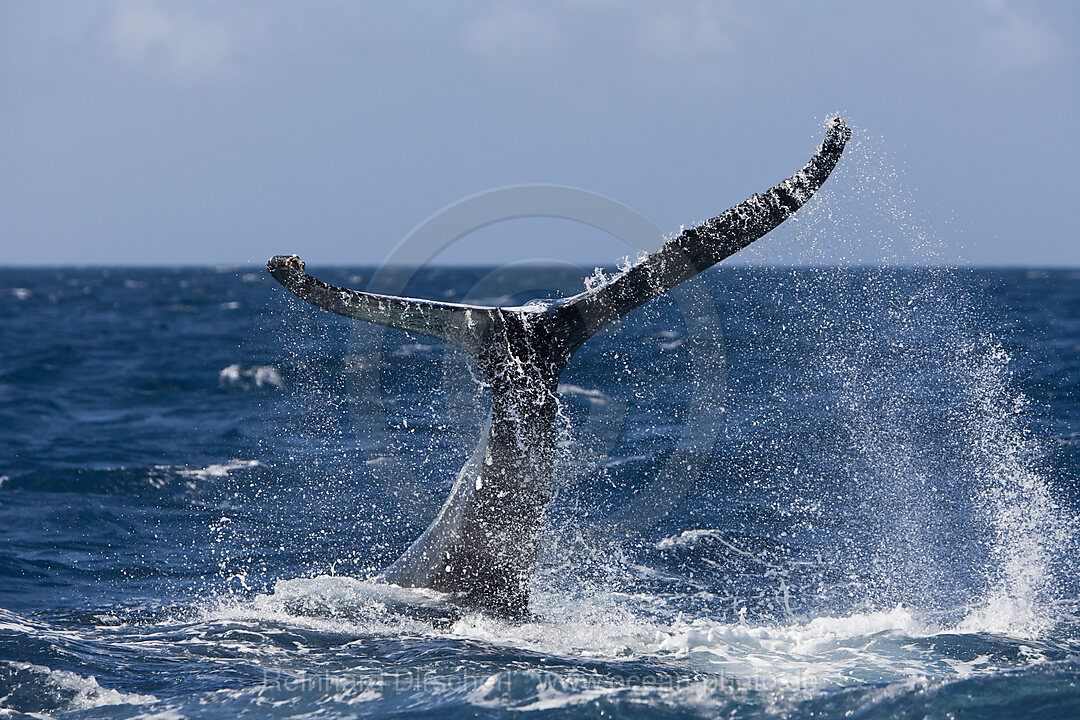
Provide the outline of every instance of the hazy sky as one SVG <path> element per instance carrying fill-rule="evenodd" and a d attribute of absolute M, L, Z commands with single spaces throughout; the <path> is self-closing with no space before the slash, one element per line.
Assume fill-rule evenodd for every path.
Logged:
<path fill-rule="evenodd" d="M 440 209 L 477 193 L 509 185 L 540 183 L 578 187 L 619 201 L 667 232 L 719 212 L 797 170 L 818 144 L 826 117 L 839 111 L 859 136 L 811 221 L 769 240 L 744 259 L 754 262 L 930 262 L 1080 266 L 1080 238 L 1076 230 L 1080 112 L 1080 3 L 982 0 L 910 2 L 706 2 L 617 0 L 462 2 L 137 1 L 35 2 L 0 0 L 0 264 L 223 264 L 257 262 L 279 252 L 298 252 L 312 263 L 378 263 L 415 227 Z M 536 258 L 607 264 L 627 250 L 604 233 L 564 220 L 512 220 L 472 233 L 436 259 L 443 262 L 500 263 Z"/>

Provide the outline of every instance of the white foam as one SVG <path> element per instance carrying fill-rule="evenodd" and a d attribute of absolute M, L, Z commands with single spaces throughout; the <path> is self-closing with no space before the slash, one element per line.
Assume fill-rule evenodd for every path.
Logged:
<path fill-rule="evenodd" d="M 1039 603 L 1031 594 L 1018 594 L 1011 591 L 1005 584 L 971 609 L 958 625 L 956 629 L 963 633 L 990 633 L 1017 638 L 1031 638 L 1038 637 L 1053 624 L 1053 620 L 1045 610 L 1049 609 Z"/>
<path fill-rule="evenodd" d="M 887 612 L 854 613 L 846 616 L 815 618 L 806 623 L 772 626 L 718 623 L 700 619 L 657 630 L 654 648 L 656 652 L 678 658 L 695 668 L 717 674 L 740 685 L 758 688 L 786 688 L 796 690 L 813 690 L 825 687 L 840 687 L 866 683 L 896 682 L 958 674 L 963 668 L 944 666 L 930 648 L 911 643 L 911 639 L 931 636 L 938 631 L 917 620 L 907 608 L 898 606 Z"/>
<path fill-rule="evenodd" d="M 597 698 L 615 693 L 619 689 L 610 687 L 588 687 L 574 688 L 552 673 L 546 673 L 534 670 L 496 673 L 490 676 L 479 686 L 468 693 L 467 698 L 470 703 L 479 707 L 495 709 L 509 709 L 521 711 L 552 710 L 587 703 Z M 531 680 L 533 684 L 532 692 L 524 698 L 519 697 L 520 691 L 515 692 L 506 698 L 507 690 L 513 686 Z"/>
<path fill-rule="evenodd" d="M 278 371 L 273 366 L 258 366 L 252 369 L 254 372 L 254 379 L 256 386 L 260 388 L 268 385 L 279 388 L 283 386 L 283 381 Z"/>
<path fill-rule="evenodd" d="M 245 601 L 231 600 L 205 610 L 203 620 L 273 622 L 343 634 L 458 638 L 553 656 L 617 662 L 640 660 L 707 675 L 716 681 L 695 691 L 680 685 L 679 692 L 716 692 L 716 682 L 734 687 L 796 692 L 878 683 L 907 684 L 958 678 L 1000 670 L 1002 661 L 1015 667 L 1015 661 L 952 655 L 932 640 L 936 635 L 966 633 L 965 626 L 937 626 L 902 604 L 885 611 L 855 613 L 784 623 L 722 622 L 709 617 L 707 609 L 690 618 L 672 609 L 671 597 L 603 591 L 587 597 L 568 597 L 565 593 L 533 588 L 531 604 L 534 612 L 527 621 L 504 621 L 474 612 L 457 618 L 445 595 L 429 590 L 402 588 L 347 577 L 325 576 L 279 581 L 271 592 Z M 494 674 L 468 697 L 476 706 L 539 709 L 565 707 L 592 700 L 611 688 L 580 687 L 563 679 L 521 678 L 522 669 Z M 531 691 L 500 694 L 512 679 L 515 688 L 532 683 Z M 1020 660 L 1026 664 L 1040 661 L 1041 657 L 1034 649 Z M 425 618 L 438 616 L 452 622 L 444 626 Z"/>
<path fill-rule="evenodd" d="M 141 713 L 132 717 L 131 720 L 185 720 L 185 716 L 181 714 L 175 709 L 167 709 L 161 711 L 146 713 Z"/>
<path fill-rule="evenodd" d="M 998 670 L 999 666 L 984 660 L 958 660 L 937 649 L 932 638 L 942 634 L 952 635 L 983 631 L 935 624 L 902 604 L 885 611 L 851 613 L 782 624 L 715 621 L 704 615 L 688 618 L 679 613 L 668 614 L 664 597 L 610 593 L 586 600 L 566 598 L 563 594 L 533 592 L 533 604 L 538 619 L 524 623 L 507 623 L 472 613 L 450 627 L 449 635 L 548 654 L 614 661 L 649 658 L 712 675 L 741 687 L 805 690 L 883 682 L 898 683 L 962 677 Z M 1024 658 L 1025 665 L 1043 659 L 1034 651 Z"/>
<path fill-rule="evenodd" d="M 246 368 L 237 363 L 223 368 L 219 373 L 219 386 L 224 387 L 248 389 L 253 386 L 259 388 L 270 386 L 279 388 L 283 386 L 283 380 L 277 369 L 270 365 L 256 366 Z"/>
<path fill-rule="evenodd" d="M 637 462 L 650 460 L 652 456 L 644 455 L 632 455 L 623 457 L 611 459 L 603 463 L 603 467 L 608 468 L 608 469 L 617 467 L 629 462 Z"/>
<path fill-rule="evenodd" d="M 564 394 L 573 395 L 586 398 L 589 402 L 599 405 L 607 405 L 611 398 L 598 389 L 590 389 L 575 385 L 564 383 L 560 383 L 557 388 L 557 393 Z"/>
<path fill-rule="evenodd" d="M 404 357 L 411 356 L 415 354 L 426 354 L 434 350 L 435 345 L 420 343 L 405 343 L 400 346 L 394 352 L 394 356 Z"/>
<path fill-rule="evenodd" d="M 722 538 L 724 534 L 722 530 L 716 529 L 693 529 L 681 532 L 679 535 L 661 539 L 661 540 L 654 544 L 657 549 L 671 549 L 679 547 L 692 547 L 698 544 L 702 539 L 709 538 Z"/>
<path fill-rule="evenodd" d="M 814 655 L 826 645 L 845 640 L 864 637 L 890 630 L 901 631 L 910 636 L 925 634 L 925 628 L 915 620 L 908 609 L 898 606 L 887 612 L 859 613 L 843 617 L 821 617 L 812 619 L 808 623 L 774 627 L 724 624 L 701 620 L 677 627 L 668 632 L 658 631 L 657 649 L 682 656 L 694 652 L 708 652 L 724 656 L 734 646 L 743 645 L 770 652 L 779 652 L 792 655 Z"/>
<path fill-rule="evenodd" d="M 242 366 L 238 364 L 232 364 L 223 369 L 219 373 L 219 384 L 223 386 L 236 386 L 241 384 L 244 378 Z"/>
<path fill-rule="evenodd" d="M 27 634 L 34 634 L 38 629 L 30 625 L 28 620 L 12 612 L 0 609 L 0 630 L 17 632 Z"/>
<path fill-rule="evenodd" d="M 271 593 L 258 595 L 247 601 L 224 600 L 203 610 L 203 619 L 208 621 L 269 620 L 326 632 L 362 635 L 433 634 L 433 628 L 429 623 L 397 610 L 419 608 L 435 610 L 446 607 L 446 596 L 436 591 L 418 588 L 405 588 L 344 576 L 322 575 L 311 578 L 301 578 L 277 581 Z"/>
<path fill-rule="evenodd" d="M 45 681 L 61 690 L 75 693 L 62 711 L 66 712 L 89 709 L 103 706 L 124 704 L 137 705 L 154 703 L 159 700 L 154 696 L 132 693 L 125 693 L 115 690 L 101 687 L 94 676 L 84 677 L 69 671 L 53 670 L 47 667 L 29 663 L 13 661 L 3 661 L 16 670 L 31 672 L 44 676 Z"/>
<path fill-rule="evenodd" d="M 226 477 L 234 470 L 247 468 L 262 467 L 263 465 L 259 460 L 244 460 L 234 459 L 222 464 L 212 464 L 204 468 L 196 469 L 179 470 L 177 473 L 184 477 L 200 480 L 217 479 Z"/>

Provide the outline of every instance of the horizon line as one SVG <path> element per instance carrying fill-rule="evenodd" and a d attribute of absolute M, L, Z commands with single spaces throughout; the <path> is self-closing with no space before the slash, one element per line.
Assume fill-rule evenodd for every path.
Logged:
<path fill-rule="evenodd" d="M 953 264 L 908 262 L 900 263 L 746 263 L 719 264 L 713 269 L 751 269 L 774 270 L 803 269 L 873 269 L 1010 270 L 1080 271 L 1080 265 L 1056 264 L 962 263 Z M 203 269 L 221 272 L 257 269 L 265 271 L 265 263 L 252 261 L 248 263 L 114 263 L 20 263 L 0 264 L 0 270 L 103 270 L 108 269 L 163 270 Z M 487 269 L 513 265 L 522 270 L 533 268 L 569 269 L 578 263 L 535 260 L 511 263 L 431 263 L 420 265 L 388 263 L 306 263 L 317 268 L 370 269 L 386 268 L 405 271 L 427 268 L 434 269 Z M 617 270 L 617 264 L 587 264 L 579 264 L 586 273 L 585 267 Z"/>

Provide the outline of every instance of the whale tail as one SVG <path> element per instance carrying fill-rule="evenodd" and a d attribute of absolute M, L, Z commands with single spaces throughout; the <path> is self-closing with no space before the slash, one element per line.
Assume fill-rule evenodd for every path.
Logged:
<path fill-rule="evenodd" d="M 377 294 L 338 287 L 321 281 L 305 272 L 305 264 L 297 255 L 272 257 L 267 264 L 268 271 L 279 283 L 302 299 L 322 309 L 350 318 L 421 333 L 447 341 L 473 355 L 477 352 L 481 335 L 477 330 L 488 323 L 491 308 Z"/>
<path fill-rule="evenodd" d="M 819 149 L 801 170 L 760 195 L 754 195 L 720 215 L 685 230 L 612 280 L 579 294 L 550 303 L 544 314 L 547 333 L 558 346 L 553 358 L 561 367 L 590 336 L 634 309 L 761 238 L 793 214 L 819 190 L 837 163 L 852 132 L 840 118 L 833 118 Z M 299 297 L 321 308 L 351 318 L 421 333 L 448 341 L 475 358 L 483 353 L 491 327 L 513 309 L 441 302 L 376 294 L 332 286 L 306 274 L 303 261 L 295 255 L 271 257 L 267 265 L 270 275 Z"/>
<path fill-rule="evenodd" d="M 611 280 L 577 295 L 522 309 L 448 303 L 367 293 L 329 285 L 307 274 L 299 256 L 278 256 L 267 262 L 270 273 L 287 289 L 316 306 L 344 316 L 425 334 L 450 342 L 471 355 L 490 384 L 493 414 L 484 435 L 432 524 L 381 577 L 401 586 L 425 587 L 455 594 L 492 612 L 517 616 L 527 611 L 527 576 L 536 558 L 546 505 L 550 497 L 552 468 L 555 453 L 558 377 L 572 355 L 591 335 L 641 305 L 759 239 L 790 216 L 816 192 L 834 168 L 851 133 L 840 119 L 832 120 L 821 147 L 802 170 L 776 186 L 668 240 L 663 246 Z"/>

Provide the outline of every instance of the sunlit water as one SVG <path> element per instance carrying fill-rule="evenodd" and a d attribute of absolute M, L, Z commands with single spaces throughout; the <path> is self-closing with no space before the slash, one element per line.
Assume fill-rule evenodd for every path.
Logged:
<path fill-rule="evenodd" d="M 436 593 L 381 586 L 366 579 L 398 555 L 429 522 L 479 434 L 487 401 L 464 359 L 429 338 L 359 326 L 294 302 L 258 268 L 211 270 L 4 270 L 0 272 L 0 708 L 3 718 L 23 713 L 71 717 L 488 716 L 515 710 L 565 717 L 925 717 L 1075 716 L 1080 710 L 1076 515 L 1080 497 L 1080 273 L 1068 271 L 803 270 L 721 269 L 695 280 L 687 294 L 639 310 L 583 347 L 561 381 L 560 468 L 528 619 L 510 622 L 460 610 Z M 523 303 L 534 288 L 579 289 L 583 272 L 435 270 L 411 278 L 410 295 Z M 339 284 L 362 287 L 371 270 L 312 270 Z"/>

